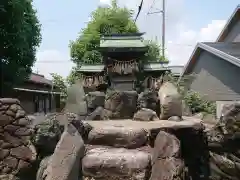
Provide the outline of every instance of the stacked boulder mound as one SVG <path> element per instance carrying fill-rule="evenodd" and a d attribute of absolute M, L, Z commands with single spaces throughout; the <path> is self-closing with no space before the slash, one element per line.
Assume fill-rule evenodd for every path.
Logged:
<path fill-rule="evenodd" d="M 28 178 L 33 170 L 30 171 L 30 169 L 34 164 L 36 160 L 37 156 L 36 150 L 31 141 L 31 137 L 33 130 L 30 126 L 31 124 L 30 120 L 27 117 L 25 112 L 20 105 L 20 103 L 17 99 L 3 98 L 0 101 L 0 179 L 15 179 L 23 176 L 27 174 Z"/>
<path fill-rule="evenodd" d="M 120 179 L 118 180 L 127 179 L 133 179 L 144 180 L 149 178 L 150 168 L 150 163 L 151 155 L 148 150 L 147 143 L 147 132 L 142 128 L 135 128 L 119 126 L 109 125 L 107 126 L 95 126 L 90 132 L 88 136 L 88 140 L 86 146 L 87 150 L 85 155 L 82 161 L 82 172 L 84 177 L 90 179 L 92 178 L 102 180 L 107 179 L 111 180 Z"/>
<path fill-rule="evenodd" d="M 213 128 L 208 131 L 208 139 L 210 155 L 210 167 L 211 173 L 210 180 L 240 180 L 240 151 L 239 153 L 240 146 L 240 103 L 232 103 L 234 104 L 224 106 L 222 112 L 222 116 L 219 122 Z"/>
<path fill-rule="evenodd" d="M 121 121 L 116 120 L 112 121 L 92 121 L 88 123 L 92 126 L 92 130 L 89 133 L 86 143 L 86 153 L 82 160 L 82 173 L 85 179 L 103 180 L 104 179 L 126 179 L 139 180 L 144 179 L 157 180 L 198 179 L 203 179 L 209 176 L 207 173 L 208 163 L 207 144 L 203 126 L 200 121 L 183 121 L 179 122 L 165 121 L 154 121 L 150 122 L 126 120 Z"/>

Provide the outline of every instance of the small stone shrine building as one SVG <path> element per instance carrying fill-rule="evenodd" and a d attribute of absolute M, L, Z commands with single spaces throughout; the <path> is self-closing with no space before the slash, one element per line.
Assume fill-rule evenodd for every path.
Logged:
<path fill-rule="evenodd" d="M 142 36 L 145 33 L 135 33 L 133 34 L 114 34 L 106 35 L 101 38 L 100 45 L 100 50 L 103 56 L 103 63 L 94 65 L 84 64 L 79 68 L 78 72 L 82 74 L 84 89 L 88 92 L 97 87 L 110 87 L 117 90 L 123 91 L 127 91 L 136 90 L 140 85 L 144 88 L 152 88 L 156 81 L 163 75 L 168 71 L 173 73 L 174 75 L 179 76 L 182 70 L 182 66 L 168 66 L 168 63 L 158 62 L 159 61 L 149 63 L 144 56 L 148 52 L 148 47 L 144 40 Z"/>

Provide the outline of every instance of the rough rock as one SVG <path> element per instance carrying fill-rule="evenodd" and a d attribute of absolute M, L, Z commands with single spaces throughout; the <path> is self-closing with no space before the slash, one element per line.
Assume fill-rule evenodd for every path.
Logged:
<path fill-rule="evenodd" d="M 158 93 L 158 96 L 160 100 L 160 105 L 161 111 L 160 119 L 166 120 L 170 117 L 173 116 L 177 116 L 181 117 L 182 115 L 182 99 L 177 89 L 173 84 L 169 82 L 165 82 L 161 87 Z"/>
<path fill-rule="evenodd" d="M 68 88 L 67 93 L 67 99 L 65 108 L 65 112 L 68 112 L 76 114 L 80 116 L 87 116 L 87 104 L 84 90 L 82 85 L 81 82 L 78 82 L 72 85 L 72 86 Z"/>
<path fill-rule="evenodd" d="M 142 128 L 121 127 L 111 126 L 103 126 L 103 127 L 96 128 L 98 127 L 92 129 L 89 134 L 88 139 L 88 144 L 97 145 L 103 145 L 115 147 L 134 148 L 138 148 L 146 144 L 147 142 L 147 132 Z"/>
<path fill-rule="evenodd" d="M 124 180 L 128 179 L 137 180 L 144 180 L 149 178 L 150 169 L 149 168 L 151 156 L 148 153 L 137 150 L 130 150 L 122 148 L 114 148 L 100 147 L 98 148 L 92 149 L 88 151 L 82 161 L 82 172 L 85 177 L 92 177 L 96 179 L 101 179 L 101 180 L 105 179 L 112 180 Z"/>
<path fill-rule="evenodd" d="M 62 112 L 64 113 L 54 113 L 47 116 L 46 119 L 48 119 L 52 121 L 57 121 L 59 124 L 61 128 L 60 128 L 63 133 L 64 127 L 65 127 L 69 124 L 72 124 L 78 131 L 84 140 L 87 138 L 89 132 L 92 128 L 89 124 L 81 120 L 81 116 L 74 113 L 66 112 Z"/>
<path fill-rule="evenodd" d="M 12 177 L 16 178 L 23 172 L 28 171 L 34 162 L 36 161 L 37 155 L 35 147 L 32 145 L 31 138 L 33 130 L 30 126 L 31 122 L 26 115 L 20 104 L 19 100 L 15 99 L 8 98 L 0 99 L 0 168 L 0 175 L 5 177 L 5 173 Z"/>
<path fill-rule="evenodd" d="M 112 113 L 111 111 L 107 110 L 102 107 L 97 107 L 92 113 L 87 116 L 85 120 L 87 121 L 94 120 L 109 120 L 109 117 L 111 117 Z"/>
<path fill-rule="evenodd" d="M 159 120 L 159 119 L 156 112 L 150 109 L 145 108 L 141 108 L 141 109 L 137 111 L 134 115 L 133 120 L 138 121 L 155 121 Z"/>
<path fill-rule="evenodd" d="M 182 102 L 182 115 L 185 116 L 192 116 L 192 112 L 191 109 L 183 99 Z"/>
<path fill-rule="evenodd" d="M 171 116 L 171 117 L 167 119 L 170 121 L 174 121 L 178 122 L 184 120 L 180 117 L 176 116 Z"/>
<path fill-rule="evenodd" d="M 150 109 L 157 112 L 158 108 L 157 106 L 158 104 L 158 99 L 157 95 L 158 96 L 156 92 L 154 91 L 147 90 L 143 92 L 141 92 L 138 96 L 137 105 L 138 109 L 145 108 Z"/>
<path fill-rule="evenodd" d="M 210 179 L 213 180 L 239 180 L 240 160 L 240 155 L 239 151 L 240 147 L 240 135 L 239 137 L 240 131 L 240 103 L 234 103 L 229 105 L 225 105 L 222 110 L 222 116 L 219 122 L 212 129 L 208 131 L 208 141 L 210 152 L 210 172 L 211 174 Z"/>
<path fill-rule="evenodd" d="M 112 112 L 111 117 L 108 118 L 111 119 L 125 119 L 132 118 L 136 110 L 137 106 L 137 101 L 138 95 L 136 91 L 119 91 L 121 92 L 115 91 L 111 91 L 113 92 L 108 92 L 106 95 L 105 101 L 104 108 Z"/>
<path fill-rule="evenodd" d="M 181 180 L 183 176 L 184 168 L 184 164 L 183 160 L 180 159 L 181 148 L 180 147 L 180 141 L 174 136 L 165 132 L 160 131 L 155 141 L 155 145 L 152 156 L 152 168 L 150 180 L 166 180 L 164 179 L 171 180 Z"/>
<path fill-rule="evenodd" d="M 49 161 L 51 157 L 52 156 L 48 156 L 44 158 L 43 158 L 40 163 L 37 173 L 36 178 L 36 180 L 43 180 L 47 177 L 43 176 L 47 173 L 44 171 L 46 171 Z"/>
<path fill-rule="evenodd" d="M 63 127 L 62 129 L 58 121 L 56 120 L 49 119 L 47 118 L 42 123 L 38 124 L 35 128 L 35 134 L 33 137 L 33 142 L 37 149 L 39 155 L 43 157 L 51 155 L 53 153 L 56 146 L 60 138 L 63 131 Z M 46 145 L 47 143 L 47 147 Z"/>
<path fill-rule="evenodd" d="M 87 101 L 88 108 L 92 111 L 93 110 L 100 106 L 100 107 L 104 107 L 105 97 L 105 93 L 103 92 L 97 91 L 93 91 L 95 92 L 89 92 L 86 99 Z"/>
<path fill-rule="evenodd" d="M 83 140 L 77 130 L 73 125 L 69 124 L 68 126 L 62 135 L 60 141 L 59 141 L 53 154 L 51 157 L 46 170 L 43 175 L 43 177 L 44 175 L 46 180 L 78 180 L 82 178 L 79 169 L 80 169 L 81 159 L 84 155 L 85 148 Z"/>

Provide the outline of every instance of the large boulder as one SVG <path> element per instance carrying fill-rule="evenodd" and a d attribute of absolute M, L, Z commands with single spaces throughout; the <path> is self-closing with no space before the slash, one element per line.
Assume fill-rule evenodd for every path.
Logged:
<path fill-rule="evenodd" d="M 20 102 L 16 99 L 6 98 L 2 98 L 4 99 L 0 99 L 0 175 L 6 175 L 4 174 L 12 175 L 15 177 L 22 175 L 23 172 L 29 172 L 33 164 L 36 160 L 37 156 L 36 150 L 31 141 L 31 137 L 34 130 L 30 127 L 31 123 L 22 107 L 21 108 Z"/>
<path fill-rule="evenodd" d="M 150 109 L 145 108 L 141 108 L 141 109 L 137 111 L 134 115 L 133 120 L 138 121 L 154 121 L 159 120 L 159 119 L 156 112 Z"/>
<path fill-rule="evenodd" d="M 76 114 L 84 118 L 87 114 L 88 112 L 87 107 L 87 103 L 85 93 L 82 85 L 81 82 L 77 82 L 77 83 L 72 85 L 72 86 L 68 88 L 67 92 L 67 96 L 66 105 L 64 109 L 65 112 L 68 112 Z"/>
<path fill-rule="evenodd" d="M 172 116 L 177 116 L 181 117 L 182 115 L 182 100 L 180 94 L 179 94 L 177 89 L 173 84 L 169 82 L 165 82 L 161 87 L 158 93 L 159 100 L 160 100 L 161 112 L 160 119 L 166 120 Z"/>
<path fill-rule="evenodd" d="M 146 144 L 147 142 L 147 132 L 142 128 L 119 127 L 114 126 L 105 126 L 101 127 L 96 127 L 91 130 L 88 137 L 88 144 L 97 145 L 103 145 L 115 147 L 134 148 L 138 148 Z"/>
<path fill-rule="evenodd" d="M 94 111 L 87 116 L 85 120 L 87 121 L 102 120 L 109 120 L 109 117 L 113 116 L 112 115 L 112 111 L 107 110 L 102 107 L 97 107 Z"/>
<path fill-rule="evenodd" d="M 104 107 L 105 97 L 105 93 L 103 92 L 97 91 L 93 91 L 95 92 L 89 92 L 86 99 L 87 100 L 88 110 L 89 108 L 91 112 L 93 110 L 95 109 L 100 106 L 100 107 Z"/>
<path fill-rule="evenodd" d="M 35 133 L 33 137 L 32 136 L 33 143 L 37 149 L 38 153 L 39 156 L 43 157 L 51 155 L 54 151 L 55 147 L 59 140 L 63 131 L 64 127 L 61 127 L 58 121 L 57 120 L 47 119 L 45 121 L 35 126 Z M 47 146 L 45 145 L 48 144 Z"/>
<path fill-rule="evenodd" d="M 82 171 L 84 176 L 93 178 L 97 179 L 120 180 L 132 179 L 135 180 L 144 180 L 149 178 L 150 169 L 149 168 L 151 158 L 150 154 L 142 151 L 136 150 L 130 150 L 123 148 L 116 148 L 98 147 L 100 148 L 95 148 L 88 151 L 82 161 Z"/>
<path fill-rule="evenodd" d="M 44 179 L 47 180 L 77 180 L 82 179 L 82 175 L 79 171 L 82 157 L 84 156 L 85 148 L 83 140 L 78 132 L 78 130 L 72 125 L 70 123 L 63 133 L 60 140 L 57 145 L 54 152 L 49 161 L 46 169 L 44 173 L 43 174 Z"/>
<path fill-rule="evenodd" d="M 111 91 L 106 94 L 105 103 L 104 108 L 112 112 L 110 119 L 127 119 L 132 118 L 137 107 L 137 101 L 138 95 L 136 91 Z"/>
<path fill-rule="evenodd" d="M 45 172 L 47 168 L 48 164 L 50 160 L 51 156 L 47 156 L 43 158 L 40 163 L 39 166 L 36 177 L 36 180 L 45 180 L 46 176 L 45 178 Z"/>
<path fill-rule="evenodd" d="M 184 175 L 184 168 L 185 168 L 183 160 L 179 157 L 181 156 L 180 150 L 181 152 L 180 141 L 176 137 L 172 135 L 162 131 L 160 131 L 155 141 L 155 145 L 152 156 L 152 168 L 150 180 L 179 180 L 183 179 Z"/>
<path fill-rule="evenodd" d="M 159 99 L 158 101 L 158 94 L 154 91 L 147 90 L 143 92 L 142 92 L 138 95 L 138 99 L 137 103 L 138 109 L 145 108 L 150 109 L 157 112 L 158 111 L 158 107 L 157 107 Z"/>

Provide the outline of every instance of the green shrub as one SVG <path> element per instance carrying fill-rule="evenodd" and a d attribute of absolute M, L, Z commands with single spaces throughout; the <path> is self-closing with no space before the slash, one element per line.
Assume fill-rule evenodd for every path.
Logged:
<path fill-rule="evenodd" d="M 185 93 L 184 99 L 186 103 L 189 107 L 191 109 L 192 113 L 197 113 L 201 112 L 209 114 L 215 114 L 216 112 L 216 104 L 212 102 L 205 100 L 198 92 L 192 91 L 187 91 L 189 92 Z"/>

